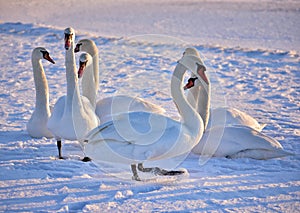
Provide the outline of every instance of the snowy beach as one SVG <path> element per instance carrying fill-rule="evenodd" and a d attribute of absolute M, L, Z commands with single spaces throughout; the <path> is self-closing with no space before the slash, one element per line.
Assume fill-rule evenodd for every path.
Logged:
<path fill-rule="evenodd" d="M 299 84 L 300 80 L 300 3 L 295 0 L 281 1 L 271 0 L 175 1 L 168 0 L 158 1 L 89 1 L 81 2 L 69 0 L 65 1 L 0 1 L 0 44 L 1 48 L 0 101 L 0 212 L 270 212 L 300 212 L 300 206 L 300 106 L 299 102 L 300 90 Z M 48 50 L 55 64 L 42 61 L 48 81 L 50 93 L 50 105 L 54 104 L 58 98 L 66 93 L 66 83 L 64 61 L 63 30 L 71 25 L 76 31 L 76 40 L 87 38 L 94 40 L 99 50 L 100 85 L 98 99 L 119 94 L 132 95 L 162 106 L 169 117 L 178 118 L 178 114 L 170 93 L 170 79 L 177 62 L 186 47 L 191 46 L 197 48 L 208 67 L 208 74 L 212 83 L 212 107 L 227 106 L 234 107 L 251 115 L 261 123 L 267 124 L 262 133 L 278 140 L 285 150 L 295 155 L 267 160 L 214 158 L 206 159 L 192 153 L 177 167 L 187 169 L 187 175 L 175 177 L 153 177 L 139 183 L 130 179 L 131 172 L 129 166 L 124 167 L 125 174 L 115 174 L 97 166 L 92 162 L 80 162 L 83 152 L 78 142 L 63 140 L 63 152 L 68 158 L 64 160 L 57 160 L 56 139 L 32 139 L 26 131 L 26 124 L 35 107 L 35 92 L 31 61 L 31 51 L 38 46 L 43 46 Z M 75 57 L 78 62 L 79 53 Z"/>

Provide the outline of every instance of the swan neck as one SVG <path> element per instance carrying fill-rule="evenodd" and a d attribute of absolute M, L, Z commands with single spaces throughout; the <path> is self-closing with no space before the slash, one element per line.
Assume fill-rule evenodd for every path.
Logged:
<path fill-rule="evenodd" d="M 204 123 L 204 128 L 206 129 L 209 120 L 210 112 L 210 83 L 208 84 L 202 81 L 200 81 L 199 92 L 197 99 L 198 104 L 197 106 L 197 110 L 200 115 L 201 116 Z"/>
<path fill-rule="evenodd" d="M 95 43 L 90 43 L 87 45 L 86 52 L 89 53 L 92 57 L 93 61 L 93 65 L 94 81 L 94 86 L 96 90 L 96 94 L 97 96 L 99 85 L 99 55 L 97 45 L 96 47 Z"/>
<path fill-rule="evenodd" d="M 94 70 L 93 65 L 93 63 L 91 63 L 86 66 L 82 79 L 82 95 L 88 98 L 90 102 L 95 109 L 96 105 L 97 86 L 94 84 L 95 80 Z"/>
<path fill-rule="evenodd" d="M 95 90 L 97 96 L 99 85 L 99 59 L 98 50 L 93 56 L 92 54 L 93 60 L 93 66 L 94 74 Z"/>
<path fill-rule="evenodd" d="M 49 91 L 48 84 L 44 70 L 42 64 L 41 59 L 38 59 L 32 58 L 32 63 L 34 79 L 36 94 L 36 103 L 35 110 L 38 111 L 46 111 L 50 113 L 49 106 Z"/>
<path fill-rule="evenodd" d="M 78 103 L 80 104 L 80 99 L 79 97 L 80 95 L 78 83 L 78 79 L 76 65 L 74 49 L 74 42 L 71 42 L 71 46 L 67 51 L 66 49 L 65 58 L 66 75 L 67 83 L 67 106 L 71 106 L 75 103 L 77 103 L 77 101 L 73 101 L 74 98 L 78 99 L 79 101 Z"/>
<path fill-rule="evenodd" d="M 171 86 L 171 94 L 176 105 L 178 109 L 182 119 L 182 122 L 195 132 L 197 132 L 198 133 L 201 128 L 201 124 L 202 120 L 199 115 L 195 110 L 188 102 L 183 93 L 183 88 L 182 83 L 184 74 L 186 69 L 183 65 L 179 64 L 177 64 L 172 77 Z"/>

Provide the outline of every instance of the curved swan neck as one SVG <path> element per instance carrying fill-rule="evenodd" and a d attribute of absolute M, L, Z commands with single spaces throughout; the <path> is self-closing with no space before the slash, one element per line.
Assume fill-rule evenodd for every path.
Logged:
<path fill-rule="evenodd" d="M 197 106 L 197 110 L 201 117 L 202 117 L 204 124 L 204 128 L 206 129 L 209 120 L 210 112 L 210 84 L 211 83 L 207 84 L 202 80 L 200 80 L 199 84 L 197 102 L 198 102 Z"/>
<path fill-rule="evenodd" d="M 171 94 L 176 105 L 178 109 L 182 119 L 182 122 L 194 131 L 198 133 L 200 128 L 201 130 L 201 123 L 202 121 L 200 116 L 188 102 L 183 93 L 183 89 L 182 84 L 183 78 L 186 68 L 182 65 L 179 62 L 176 67 L 172 76 L 171 85 Z"/>
<path fill-rule="evenodd" d="M 66 75 L 67 83 L 67 106 L 71 106 L 75 103 L 77 103 L 78 102 L 73 102 L 73 98 L 77 98 L 80 105 L 80 101 L 81 99 L 79 97 L 80 93 L 79 92 L 78 81 L 76 65 L 75 58 L 74 47 L 74 43 L 72 40 L 71 45 L 71 46 L 67 51 L 66 49 L 65 58 Z"/>
<path fill-rule="evenodd" d="M 93 60 L 94 79 L 95 83 L 96 93 L 96 95 L 98 90 L 99 84 L 99 56 L 98 49 L 94 42 L 93 41 L 91 47 L 91 51 L 90 55 L 92 56 Z"/>
<path fill-rule="evenodd" d="M 93 63 L 89 63 L 86 67 L 82 78 L 82 95 L 88 98 L 90 102 L 95 109 L 96 105 L 97 86 L 94 84 L 90 82 L 95 82 L 95 77 L 94 72 Z"/>
<path fill-rule="evenodd" d="M 94 86 L 96 90 L 96 94 L 97 96 L 99 85 L 99 56 L 98 49 L 94 41 L 90 40 L 85 40 L 86 44 L 84 46 L 82 50 L 88 53 L 92 56 L 93 61 L 93 65 L 94 81 Z"/>
<path fill-rule="evenodd" d="M 32 58 L 32 63 L 34 78 L 36 93 L 36 103 L 35 110 L 37 111 L 42 110 L 46 110 L 50 115 L 49 104 L 49 91 L 48 84 L 44 70 L 42 64 L 41 59 L 34 58 L 34 55 Z"/>

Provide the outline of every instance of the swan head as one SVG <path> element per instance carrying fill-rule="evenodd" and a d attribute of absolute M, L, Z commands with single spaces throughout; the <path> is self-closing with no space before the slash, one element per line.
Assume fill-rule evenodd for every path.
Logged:
<path fill-rule="evenodd" d="M 75 53 L 82 51 L 91 53 L 93 49 L 93 47 L 94 49 L 96 45 L 95 45 L 94 41 L 93 41 L 89 39 L 80 39 L 82 40 L 78 41 L 74 50 Z"/>
<path fill-rule="evenodd" d="M 194 86 L 197 79 L 205 86 L 208 87 L 209 83 L 209 81 L 205 73 L 206 71 L 206 67 L 201 59 L 200 55 L 196 49 L 192 47 L 190 47 L 185 49 L 182 59 L 180 61 L 181 63 L 193 72 L 193 74 L 189 80 L 189 81 L 185 87 L 183 88 L 188 89 Z"/>
<path fill-rule="evenodd" d="M 82 77 L 84 72 L 86 68 L 86 67 L 91 66 L 92 62 L 92 58 L 90 54 L 86 53 L 82 53 L 80 56 L 79 61 L 78 78 L 81 78 Z"/>
<path fill-rule="evenodd" d="M 189 47 L 188 48 L 187 47 L 183 53 L 183 55 L 192 55 L 198 57 L 200 60 L 200 56 L 197 50 L 195 49 L 197 48 Z"/>
<path fill-rule="evenodd" d="M 54 64 L 55 64 L 54 60 L 51 58 L 49 52 L 43 47 L 38 47 L 34 49 L 32 53 L 32 58 L 40 59 L 44 59 Z"/>
<path fill-rule="evenodd" d="M 69 27 L 65 29 L 64 32 L 65 38 L 64 36 L 65 45 L 65 49 L 67 50 L 71 47 L 71 43 L 75 41 L 75 30 L 73 28 Z"/>
<path fill-rule="evenodd" d="M 189 78 L 188 81 L 188 83 L 184 86 L 184 90 L 190 89 L 191 88 L 195 86 L 195 82 L 198 78 L 198 77 L 194 75 L 194 76 Z"/>

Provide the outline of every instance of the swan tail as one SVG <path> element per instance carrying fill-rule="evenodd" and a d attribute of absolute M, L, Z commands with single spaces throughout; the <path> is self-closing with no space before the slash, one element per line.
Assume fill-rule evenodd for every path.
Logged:
<path fill-rule="evenodd" d="M 260 126 L 258 130 L 261 131 L 268 125 L 266 124 L 260 124 Z"/>

